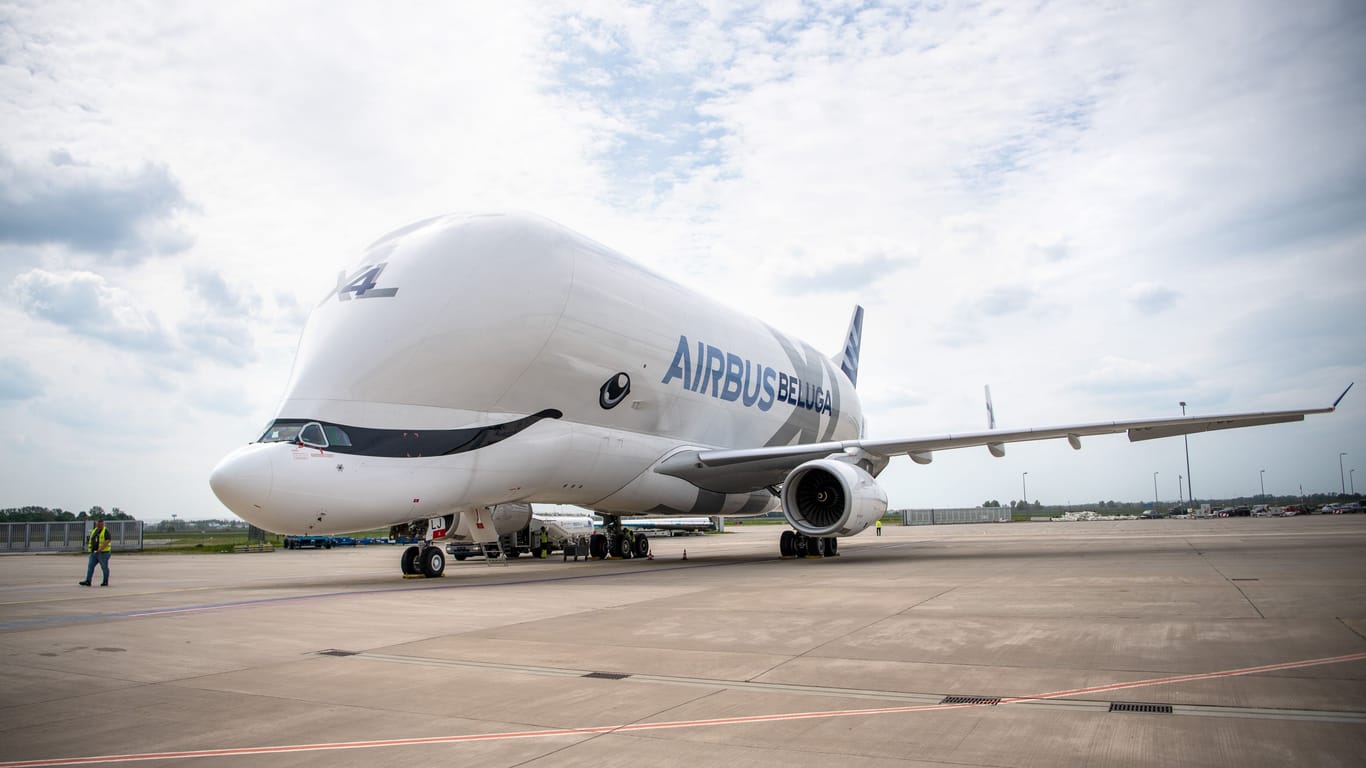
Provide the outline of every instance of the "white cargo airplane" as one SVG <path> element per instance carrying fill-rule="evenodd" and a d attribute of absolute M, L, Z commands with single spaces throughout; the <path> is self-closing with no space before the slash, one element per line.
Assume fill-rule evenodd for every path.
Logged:
<path fill-rule="evenodd" d="M 209 479 L 216 496 L 233 512 L 263 529 L 290 534 L 333 534 L 395 525 L 422 541 L 403 552 L 400 568 L 407 574 L 442 575 L 445 553 L 431 542 L 441 532 L 486 543 L 527 525 L 532 502 L 585 506 L 604 516 L 607 532 L 591 539 L 594 557 L 644 555 L 649 539 L 636 537 L 637 552 L 622 552 L 621 516 L 745 516 L 765 513 L 780 503 L 791 529 L 780 534 L 782 555 L 834 555 L 838 537 L 859 534 L 883 514 L 888 500 L 874 478 L 898 454 L 927 465 L 934 451 L 984 445 L 999 457 L 1006 443 L 1065 437 L 1075 449 L 1084 436 L 1124 432 L 1133 440 L 1299 420 L 1330 408 L 1113 422 L 890 439 L 868 439 L 856 387 L 863 311 L 856 307 L 841 352 L 834 357 L 653 273 L 629 259 L 547 220 L 520 213 L 441 216 L 399 229 L 369 246 L 352 272 L 342 274 L 308 318 L 279 414 L 257 439 L 221 460 Z"/>

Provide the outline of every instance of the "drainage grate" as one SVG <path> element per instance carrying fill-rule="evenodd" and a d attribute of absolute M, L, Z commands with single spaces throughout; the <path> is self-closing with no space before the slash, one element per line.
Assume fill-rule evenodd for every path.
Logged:
<path fill-rule="evenodd" d="M 630 674 L 626 674 L 603 672 L 591 672 L 583 675 L 582 677 L 596 679 L 618 680 L 627 678 L 631 676 Z"/>
<path fill-rule="evenodd" d="M 1173 709 L 1172 705 L 1134 703 L 1121 703 L 1115 702 L 1110 705 L 1109 712 L 1127 712 L 1173 714 Z"/>
<path fill-rule="evenodd" d="M 966 696 L 950 695 L 944 697 L 939 704 L 966 704 L 989 705 L 998 705 L 1001 700 L 999 697 L 986 697 Z"/>
<path fill-rule="evenodd" d="M 355 652 L 336 649 L 326 649 L 328 650 L 319 651 L 318 655 L 341 657 L 359 655 L 359 652 Z"/>

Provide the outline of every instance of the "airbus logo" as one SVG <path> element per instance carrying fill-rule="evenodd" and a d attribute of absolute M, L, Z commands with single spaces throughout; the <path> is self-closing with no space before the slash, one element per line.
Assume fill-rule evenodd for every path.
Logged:
<path fill-rule="evenodd" d="M 764 412 L 770 410 L 775 403 L 786 403 L 815 413 L 831 413 L 833 396 L 819 384 L 801 380 L 798 376 L 755 361 L 751 361 L 700 341 L 696 343 L 694 359 L 692 345 L 684 334 L 680 336 L 674 357 L 661 383 L 666 384 L 676 379 L 685 390 L 703 394 L 725 401 L 739 402 L 746 407 L 756 407 Z"/>

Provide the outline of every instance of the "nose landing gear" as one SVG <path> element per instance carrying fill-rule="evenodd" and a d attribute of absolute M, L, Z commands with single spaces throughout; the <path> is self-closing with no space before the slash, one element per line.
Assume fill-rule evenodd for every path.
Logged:
<path fill-rule="evenodd" d="M 447 557 L 440 546 L 431 539 L 431 521 L 416 521 L 405 526 L 395 526 L 391 534 L 405 528 L 408 533 L 419 529 L 421 533 L 420 543 L 409 546 L 402 553 L 400 559 L 400 568 L 405 577 L 418 577 L 435 578 L 443 576 Z"/>

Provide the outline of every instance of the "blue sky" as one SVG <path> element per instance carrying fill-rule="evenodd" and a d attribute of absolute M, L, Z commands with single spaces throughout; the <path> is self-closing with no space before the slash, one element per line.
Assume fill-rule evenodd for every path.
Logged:
<path fill-rule="evenodd" d="M 0 7 L 0 414 L 7 436 L 0 460 L 0 506 L 121 507 L 147 519 L 224 515 L 205 483 L 209 469 L 273 416 L 307 311 L 368 242 L 401 225 L 447 211 L 512 207 L 541 213 L 835 354 L 854 303 L 867 306 L 860 387 L 875 437 L 929 434 L 984 427 L 982 384 L 991 384 L 1001 427 L 1179 414 L 1252 410 L 1324 405 L 1366 371 L 1366 129 L 1366 11 L 1353 2 L 1250 2 L 896 4 L 892 3 L 498 3 L 496 8 L 399 7 L 382 3 L 85 4 L 12 2 Z M 1180 440 L 1131 445 L 1119 437 L 1089 440 L 1078 454 L 1063 443 L 1013 446 L 1003 460 L 979 451 L 942 452 L 928 468 L 898 461 L 882 476 L 894 507 L 960 506 L 1018 497 L 1023 471 L 1032 497 L 1054 504 L 1151 497 L 1174 499 L 1185 464 Z M 1338 413 L 1309 422 L 1190 438 L 1196 496 L 1226 496 L 1270 492 L 1337 489 L 1339 452 L 1366 469 L 1366 393 L 1353 393 Z"/>

